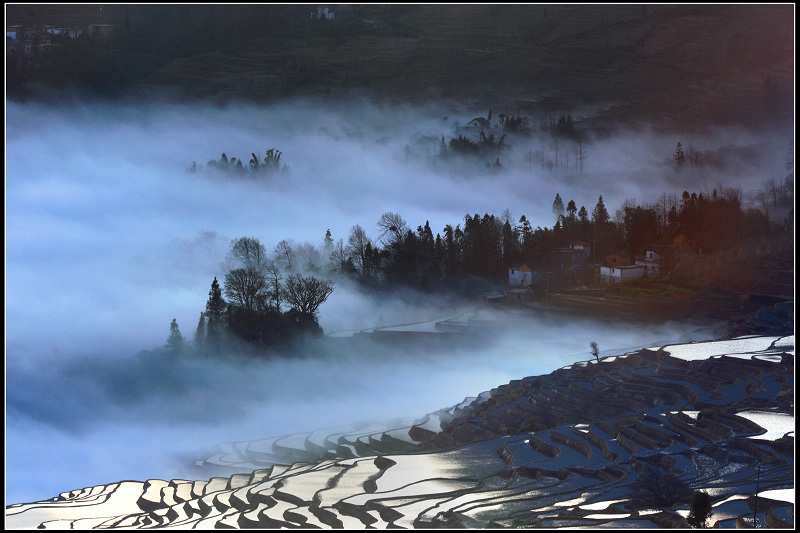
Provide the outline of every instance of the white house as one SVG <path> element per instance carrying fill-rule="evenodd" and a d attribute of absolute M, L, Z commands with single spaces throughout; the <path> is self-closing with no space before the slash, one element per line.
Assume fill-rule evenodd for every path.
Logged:
<path fill-rule="evenodd" d="M 645 270 L 645 276 L 649 278 L 656 277 L 659 273 L 660 259 L 661 259 L 659 254 L 653 251 L 647 251 L 644 261 L 639 260 L 634 263 L 638 266 L 644 266 Z"/>
<path fill-rule="evenodd" d="M 579 252 L 580 257 L 584 260 L 589 259 L 591 250 L 591 246 L 586 243 L 577 242 L 573 242 L 569 244 L 570 249 L 574 250 L 577 254 Z"/>
<path fill-rule="evenodd" d="M 623 266 L 600 266 L 600 281 L 606 283 L 619 283 L 629 281 L 633 281 L 645 278 L 645 267 L 642 265 L 627 265 Z"/>
<path fill-rule="evenodd" d="M 523 264 L 519 267 L 515 267 L 509 268 L 509 285 L 512 287 L 527 287 L 531 285 L 532 281 L 532 271 L 528 266 Z"/>
<path fill-rule="evenodd" d="M 326 19 L 330 20 L 334 18 L 335 14 L 332 8 L 328 6 L 317 6 L 315 11 L 311 11 L 311 18 L 322 19 Z"/>

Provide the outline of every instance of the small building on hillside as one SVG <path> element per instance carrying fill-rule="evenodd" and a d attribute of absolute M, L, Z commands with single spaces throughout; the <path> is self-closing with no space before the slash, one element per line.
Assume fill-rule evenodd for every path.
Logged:
<path fill-rule="evenodd" d="M 112 24 L 89 24 L 88 27 L 88 34 L 92 36 L 96 36 L 105 38 L 110 36 L 114 34 L 116 30 L 117 26 Z"/>
<path fill-rule="evenodd" d="M 583 260 L 588 260 L 591 256 L 591 247 L 588 243 L 578 242 L 573 242 L 569 244 L 569 248 L 573 250 L 575 254 Z"/>
<path fill-rule="evenodd" d="M 312 8 L 311 14 L 311 18 L 330 20 L 334 19 L 335 15 L 333 7 L 326 5 L 316 6 L 316 10 Z"/>
<path fill-rule="evenodd" d="M 642 265 L 625 265 L 621 266 L 601 266 L 599 276 L 601 283 L 619 283 L 639 280 L 645 278 L 645 267 Z"/>
<path fill-rule="evenodd" d="M 606 264 L 612 266 L 623 266 L 632 264 L 631 256 L 629 253 L 622 251 L 618 251 L 613 254 L 606 256 L 605 261 Z"/>
<path fill-rule="evenodd" d="M 659 275 L 661 263 L 661 256 L 657 253 L 653 251 L 647 251 L 644 260 L 637 260 L 634 265 L 644 266 L 645 270 L 645 276 L 651 279 Z"/>
<path fill-rule="evenodd" d="M 82 32 L 74 27 L 50 27 L 45 30 L 48 34 L 58 36 L 65 36 L 74 39 L 81 36 Z"/>
<path fill-rule="evenodd" d="M 524 264 L 519 267 L 515 267 L 509 268 L 509 273 L 508 282 L 511 287 L 520 287 L 522 288 L 530 286 L 532 282 L 532 270 L 526 265 Z"/>
<path fill-rule="evenodd" d="M 502 293 L 491 293 L 489 294 L 484 294 L 479 297 L 479 301 L 482 305 L 502 303 L 506 301 L 506 295 Z"/>
<path fill-rule="evenodd" d="M 582 243 L 570 243 L 568 247 L 559 248 L 550 252 L 548 256 L 548 265 L 550 269 L 556 270 L 582 266 L 588 262 L 590 258 L 590 245 Z"/>
<path fill-rule="evenodd" d="M 16 41 L 21 40 L 23 36 L 24 32 L 24 27 L 21 25 L 7 25 L 6 33 L 7 37 L 10 37 Z"/>

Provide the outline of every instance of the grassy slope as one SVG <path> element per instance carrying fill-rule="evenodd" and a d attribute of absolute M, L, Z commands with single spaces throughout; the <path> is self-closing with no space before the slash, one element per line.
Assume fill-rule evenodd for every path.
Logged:
<path fill-rule="evenodd" d="M 222 54 L 218 52 L 174 59 L 146 79 L 146 87 L 179 86 L 198 96 L 221 95 L 260 100 L 305 93 L 325 94 L 361 88 L 397 99 L 413 101 L 429 97 L 432 93 L 487 102 L 509 99 L 519 106 L 535 99 L 559 112 L 578 102 L 624 102 L 615 112 L 633 120 L 644 117 L 677 126 L 699 122 L 746 122 L 790 108 L 793 88 L 793 28 L 788 6 L 717 8 L 687 8 L 624 6 L 547 6 L 521 6 L 470 5 L 466 6 L 423 5 L 413 9 L 381 11 L 377 6 L 367 15 L 387 24 L 382 30 L 369 31 L 357 25 L 336 37 L 261 38 L 242 43 L 235 53 Z M 767 92 L 765 81 L 767 74 L 777 86 Z"/>
<path fill-rule="evenodd" d="M 128 59 L 116 66 L 138 74 L 121 78 L 141 89 L 176 89 L 191 97 L 238 98 L 264 102 L 300 94 L 342 94 L 355 89 L 396 100 L 421 101 L 435 95 L 452 97 L 466 104 L 531 112 L 531 106 L 558 114 L 580 103 L 608 103 L 608 117 L 598 116 L 599 122 L 646 119 L 668 127 L 730 122 L 751 123 L 781 115 L 791 121 L 794 84 L 792 5 L 644 5 L 340 5 L 335 21 L 311 23 L 304 7 L 151 6 L 99 5 L 44 5 L 7 5 L 8 23 L 37 23 L 84 26 L 101 22 L 115 24 L 128 36 L 113 45 Z M 767 75 L 772 87 L 766 88 Z"/>

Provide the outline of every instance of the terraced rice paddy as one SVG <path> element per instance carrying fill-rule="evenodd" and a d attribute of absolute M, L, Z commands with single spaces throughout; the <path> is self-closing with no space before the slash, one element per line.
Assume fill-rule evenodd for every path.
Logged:
<path fill-rule="evenodd" d="M 202 480 L 168 480 L 126 481 L 65 492 L 50 500 L 6 506 L 7 528 L 283 527 L 351 528 L 486 527 L 686 527 L 689 501 L 658 509 L 641 508 L 631 492 L 637 478 L 647 467 L 681 479 L 694 490 L 706 490 L 715 502 L 711 525 L 739 528 L 751 524 L 754 512 L 760 525 L 783 528 L 794 524 L 794 442 L 793 381 L 794 337 L 750 337 L 721 342 L 694 343 L 641 350 L 559 369 L 549 375 L 517 380 L 419 419 L 350 427 L 220 445 L 217 453 L 197 462 L 198 478 L 205 472 L 241 472 Z"/>

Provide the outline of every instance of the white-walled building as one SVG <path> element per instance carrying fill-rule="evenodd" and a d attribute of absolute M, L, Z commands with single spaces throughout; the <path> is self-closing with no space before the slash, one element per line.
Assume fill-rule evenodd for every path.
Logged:
<path fill-rule="evenodd" d="M 642 265 L 627 265 L 623 266 L 600 266 L 600 281 L 606 283 L 619 283 L 629 281 L 633 281 L 645 278 L 645 267 Z"/>
<path fill-rule="evenodd" d="M 644 260 L 640 260 L 635 263 L 638 266 L 644 266 L 645 270 L 645 276 L 649 278 L 658 276 L 660 270 L 661 256 L 657 253 L 653 251 L 647 251 Z"/>
<path fill-rule="evenodd" d="M 530 286 L 532 282 L 532 271 L 528 266 L 523 264 L 519 267 L 515 267 L 509 268 L 509 273 L 508 282 L 511 287 L 522 287 L 522 288 Z"/>

